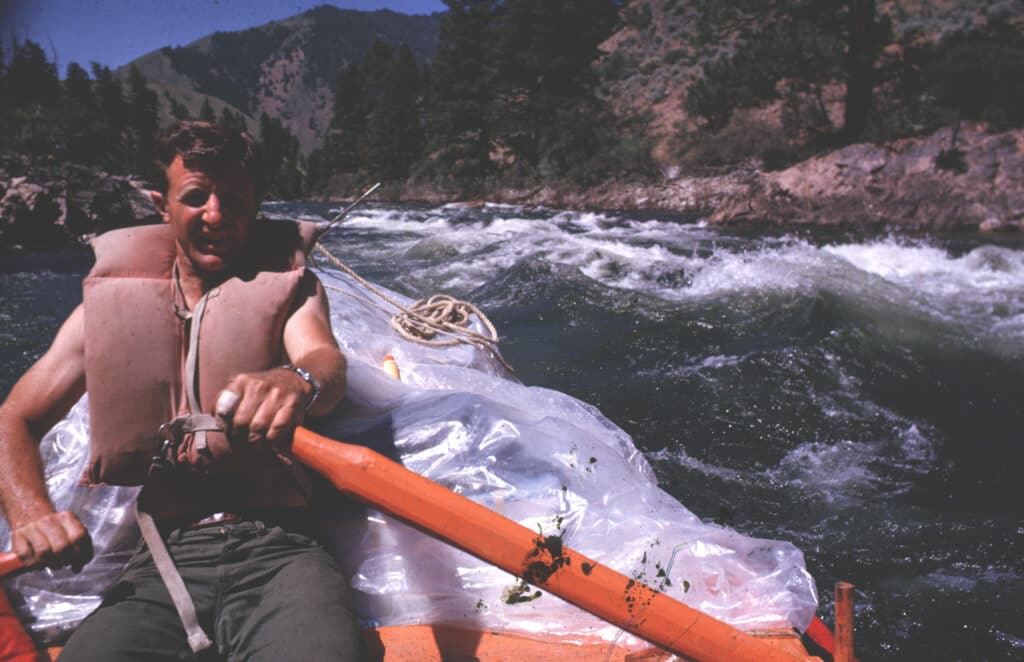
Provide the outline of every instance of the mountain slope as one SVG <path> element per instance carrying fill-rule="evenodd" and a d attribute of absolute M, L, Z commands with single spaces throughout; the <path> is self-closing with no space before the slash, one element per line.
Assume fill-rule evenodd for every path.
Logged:
<path fill-rule="evenodd" d="M 277 118 L 297 137 L 305 153 L 319 145 L 329 124 L 333 110 L 333 82 L 339 68 L 360 60 L 377 38 L 394 48 L 406 43 L 421 65 L 431 61 L 436 50 L 441 15 L 411 16 L 385 10 L 365 12 L 322 6 L 296 16 L 239 32 L 218 32 L 183 47 L 166 47 L 143 56 L 117 71 L 124 78 L 133 64 L 159 90 L 190 89 L 198 95 L 219 99 L 254 119 L 264 113 Z"/>

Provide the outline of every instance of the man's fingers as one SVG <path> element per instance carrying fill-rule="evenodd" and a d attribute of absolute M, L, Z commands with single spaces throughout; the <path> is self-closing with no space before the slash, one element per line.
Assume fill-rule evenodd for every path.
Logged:
<path fill-rule="evenodd" d="M 230 390 L 226 389 L 221 391 L 218 397 L 215 408 L 215 413 L 225 416 L 230 416 L 235 410 L 241 398 L 239 394 Z"/>
<path fill-rule="evenodd" d="M 289 438 L 296 425 L 301 424 L 305 399 L 304 382 L 292 372 L 276 369 L 272 369 L 259 373 L 236 375 L 219 394 L 214 410 L 232 444 L 256 444 L 264 442 L 279 443 Z"/>
<path fill-rule="evenodd" d="M 27 567 L 41 564 L 54 568 L 59 568 L 70 564 L 76 571 L 93 557 L 92 542 L 87 531 L 78 518 L 71 512 L 63 511 L 36 520 L 12 532 L 12 549 Z"/>
<path fill-rule="evenodd" d="M 90 535 L 79 519 L 70 512 L 65 511 L 59 514 L 65 534 L 70 543 L 63 556 L 67 564 L 72 566 L 73 570 L 77 572 L 87 563 L 92 560 L 94 552 Z"/>
<path fill-rule="evenodd" d="M 49 538 L 44 528 L 34 523 L 18 529 L 18 536 L 12 540 L 12 546 L 24 564 L 29 567 L 41 564 L 56 568 L 55 559 Z"/>
<path fill-rule="evenodd" d="M 230 424 L 242 397 L 237 393 L 228 389 L 223 389 L 220 393 L 216 402 L 214 410 L 214 414 L 226 424 Z"/>
<path fill-rule="evenodd" d="M 18 530 L 12 533 L 12 550 L 26 567 L 34 565 L 37 561 L 33 545 L 29 537 L 22 530 Z"/>
<path fill-rule="evenodd" d="M 248 428 L 248 441 L 251 443 L 258 443 L 266 440 L 270 440 L 271 431 L 278 412 L 278 408 L 276 402 L 273 398 L 268 398 L 262 402 L 249 423 Z"/>
<path fill-rule="evenodd" d="M 295 426 L 302 423 L 303 414 L 302 410 L 298 405 L 291 403 L 283 406 L 275 410 L 273 419 L 266 433 L 266 439 L 270 444 L 275 445 L 282 443 L 289 439 L 294 432 Z"/>
<path fill-rule="evenodd" d="M 44 535 L 46 536 L 49 553 L 44 556 L 44 563 L 50 567 L 56 568 L 63 567 L 69 564 L 71 560 L 69 557 L 73 551 L 72 544 L 65 531 L 58 520 L 57 526 L 47 526 L 44 530 Z"/>

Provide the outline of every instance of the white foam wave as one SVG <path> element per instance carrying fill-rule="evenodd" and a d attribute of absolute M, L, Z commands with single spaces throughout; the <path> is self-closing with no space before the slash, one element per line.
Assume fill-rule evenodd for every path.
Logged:
<path fill-rule="evenodd" d="M 789 451 L 776 466 L 767 471 L 768 477 L 810 494 L 815 494 L 827 503 L 846 504 L 889 497 L 907 492 L 912 485 L 906 475 L 922 475 L 934 470 L 937 454 L 934 441 L 914 424 L 909 424 L 892 441 L 868 441 L 846 440 L 836 443 L 806 442 Z"/>
<path fill-rule="evenodd" d="M 484 284 L 525 258 L 538 258 L 553 265 L 571 268 L 608 288 L 638 292 L 674 303 L 728 296 L 788 295 L 828 291 L 869 301 L 875 299 L 943 321 L 969 324 L 972 333 L 1004 335 L 1011 344 L 1024 332 L 1024 251 L 985 245 L 959 257 L 925 241 L 911 242 L 894 238 L 821 247 L 793 238 L 734 239 L 699 224 L 683 224 L 671 219 L 641 219 L 605 213 L 557 211 L 511 205 L 486 204 L 482 206 L 450 205 L 429 209 L 376 207 L 357 209 L 331 240 L 366 264 L 386 264 L 401 261 L 406 271 L 397 278 L 406 288 L 440 289 L 460 296 Z"/>
<path fill-rule="evenodd" d="M 1024 253 L 1003 247 L 988 245 L 979 247 L 962 256 L 954 257 L 945 250 L 922 243 L 908 243 L 889 238 L 881 241 L 827 247 L 827 251 L 845 259 L 861 269 L 897 283 L 940 296 L 956 295 L 965 290 L 992 291 L 1024 289 Z"/>
<path fill-rule="evenodd" d="M 665 448 L 645 454 L 651 461 L 670 461 L 678 465 L 705 475 L 721 479 L 726 482 L 745 483 L 748 477 L 741 471 L 717 465 L 709 464 L 690 455 L 683 448 L 670 449 Z"/>

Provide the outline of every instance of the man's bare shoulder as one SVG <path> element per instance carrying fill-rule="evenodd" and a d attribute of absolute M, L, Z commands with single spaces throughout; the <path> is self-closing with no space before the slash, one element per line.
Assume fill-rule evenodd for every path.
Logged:
<path fill-rule="evenodd" d="M 64 416 L 73 404 L 85 391 L 84 342 L 84 309 L 80 304 L 62 325 L 50 347 L 18 381 L 4 404 L 4 408 L 14 412 L 35 428 L 39 427 L 43 433 Z"/>

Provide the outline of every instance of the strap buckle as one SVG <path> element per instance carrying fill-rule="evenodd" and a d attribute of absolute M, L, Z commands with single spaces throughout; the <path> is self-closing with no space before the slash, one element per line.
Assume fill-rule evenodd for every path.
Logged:
<path fill-rule="evenodd" d="M 177 458 L 177 450 L 183 440 L 184 434 L 179 423 L 180 419 L 175 419 L 160 426 L 157 437 L 162 441 L 159 453 L 152 458 L 150 471 L 157 469 L 173 469 L 178 465 Z"/>
<path fill-rule="evenodd" d="M 195 451 L 208 460 L 212 459 L 212 454 L 206 442 L 205 432 L 212 431 L 222 431 L 222 427 L 213 415 L 205 414 L 179 416 L 160 426 L 158 430 L 158 437 L 162 442 L 159 454 L 153 457 L 150 470 L 157 469 L 177 468 L 180 464 L 178 460 L 179 450 L 187 434 L 196 433 L 195 444 Z"/>

